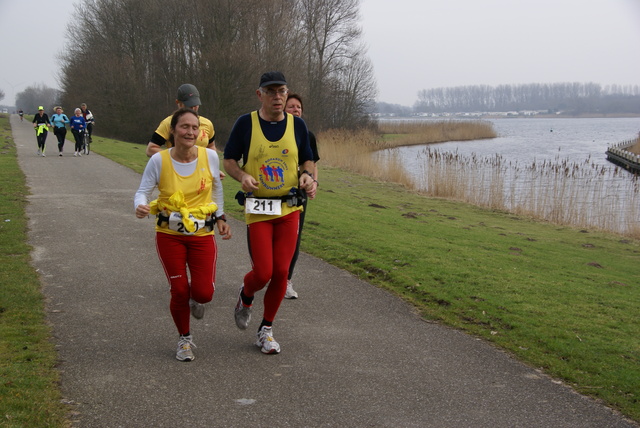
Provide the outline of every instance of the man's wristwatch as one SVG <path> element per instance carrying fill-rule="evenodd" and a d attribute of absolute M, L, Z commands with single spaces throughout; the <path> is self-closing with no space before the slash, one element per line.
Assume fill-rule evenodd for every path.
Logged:
<path fill-rule="evenodd" d="M 313 180 L 314 178 L 313 174 L 306 170 L 303 170 L 301 174 L 301 175 L 305 174 L 309 175 Z"/>
<path fill-rule="evenodd" d="M 227 219 L 225 214 L 224 214 L 220 216 L 218 216 L 216 217 L 216 221 L 219 220 L 223 220 L 221 221 L 227 222 Z"/>

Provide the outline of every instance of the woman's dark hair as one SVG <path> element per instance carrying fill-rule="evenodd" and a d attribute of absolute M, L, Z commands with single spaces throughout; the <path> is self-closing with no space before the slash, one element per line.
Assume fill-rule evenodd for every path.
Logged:
<path fill-rule="evenodd" d="M 174 130 L 180 118 L 185 114 L 190 113 L 194 115 L 199 121 L 199 116 L 197 112 L 189 108 L 183 107 L 174 112 L 171 119 L 170 126 L 171 131 Z M 169 140 L 172 145 L 174 145 L 174 139 L 172 131 L 170 134 Z"/>
<path fill-rule="evenodd" d="M 302 112 L 303 111 L 304 111 L 303 103 L 302 99 L 300 95 L 296 93 L 289 93 L 287 99 L 287 101 L 292 98 L 298 100 L 300 104 Z"/>

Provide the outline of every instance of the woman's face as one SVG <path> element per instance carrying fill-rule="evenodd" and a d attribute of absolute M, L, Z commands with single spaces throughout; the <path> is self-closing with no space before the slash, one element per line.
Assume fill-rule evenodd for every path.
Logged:
<path fill-rule="evenodd" d="M 187 112 L 187 113 L 182 114 L 178 120 L 174 129 L 171 131 L 174 138 L 174 143 L 176 146 L 181 145 L 187 147 L 191 147 L 195 145 L 199 132 L 200 125 L 199 124 L 199 119 L 193 114 Z"/>
<path fill-rule="evenodd" d="M 61 108 L 57 108 L 56 111 L 57 114 L 61 114 L 62 113 L 62 109 Z"/>
<path fill-rule="evenodd" d="M 300 101 L 295 98 L 288 99 L 285 107 L 285 111 L 288 113 L 298 117 L 301 117 L 302 113 L 302 107 Z"/>

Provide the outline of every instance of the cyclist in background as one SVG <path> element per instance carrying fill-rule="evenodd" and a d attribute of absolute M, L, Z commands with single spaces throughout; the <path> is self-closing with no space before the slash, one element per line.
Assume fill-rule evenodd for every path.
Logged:
<path fill-rule="evenodd" d="M 86 124 L 86 130 L 89 134 L 89 139 L 92 143 L 92 137 L 93 125 L 95 121 L 94 117 L 91 111 L 87 108 L 87 104 L 86 103 L 82 103 L 81 105 L 81 109 L 82 115 L 85 120 Z"/>

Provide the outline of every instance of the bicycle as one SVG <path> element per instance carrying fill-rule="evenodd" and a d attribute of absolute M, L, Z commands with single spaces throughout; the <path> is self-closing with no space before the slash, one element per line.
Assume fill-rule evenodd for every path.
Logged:
<path fill-rule="evenodd" d="M 90 152 L 90 148 L 91 138 L 88 132 L 89 131 L 85 129 L 82 134 L 83 134 L 82 139 L 82 153 L 88 156 Z"/>

